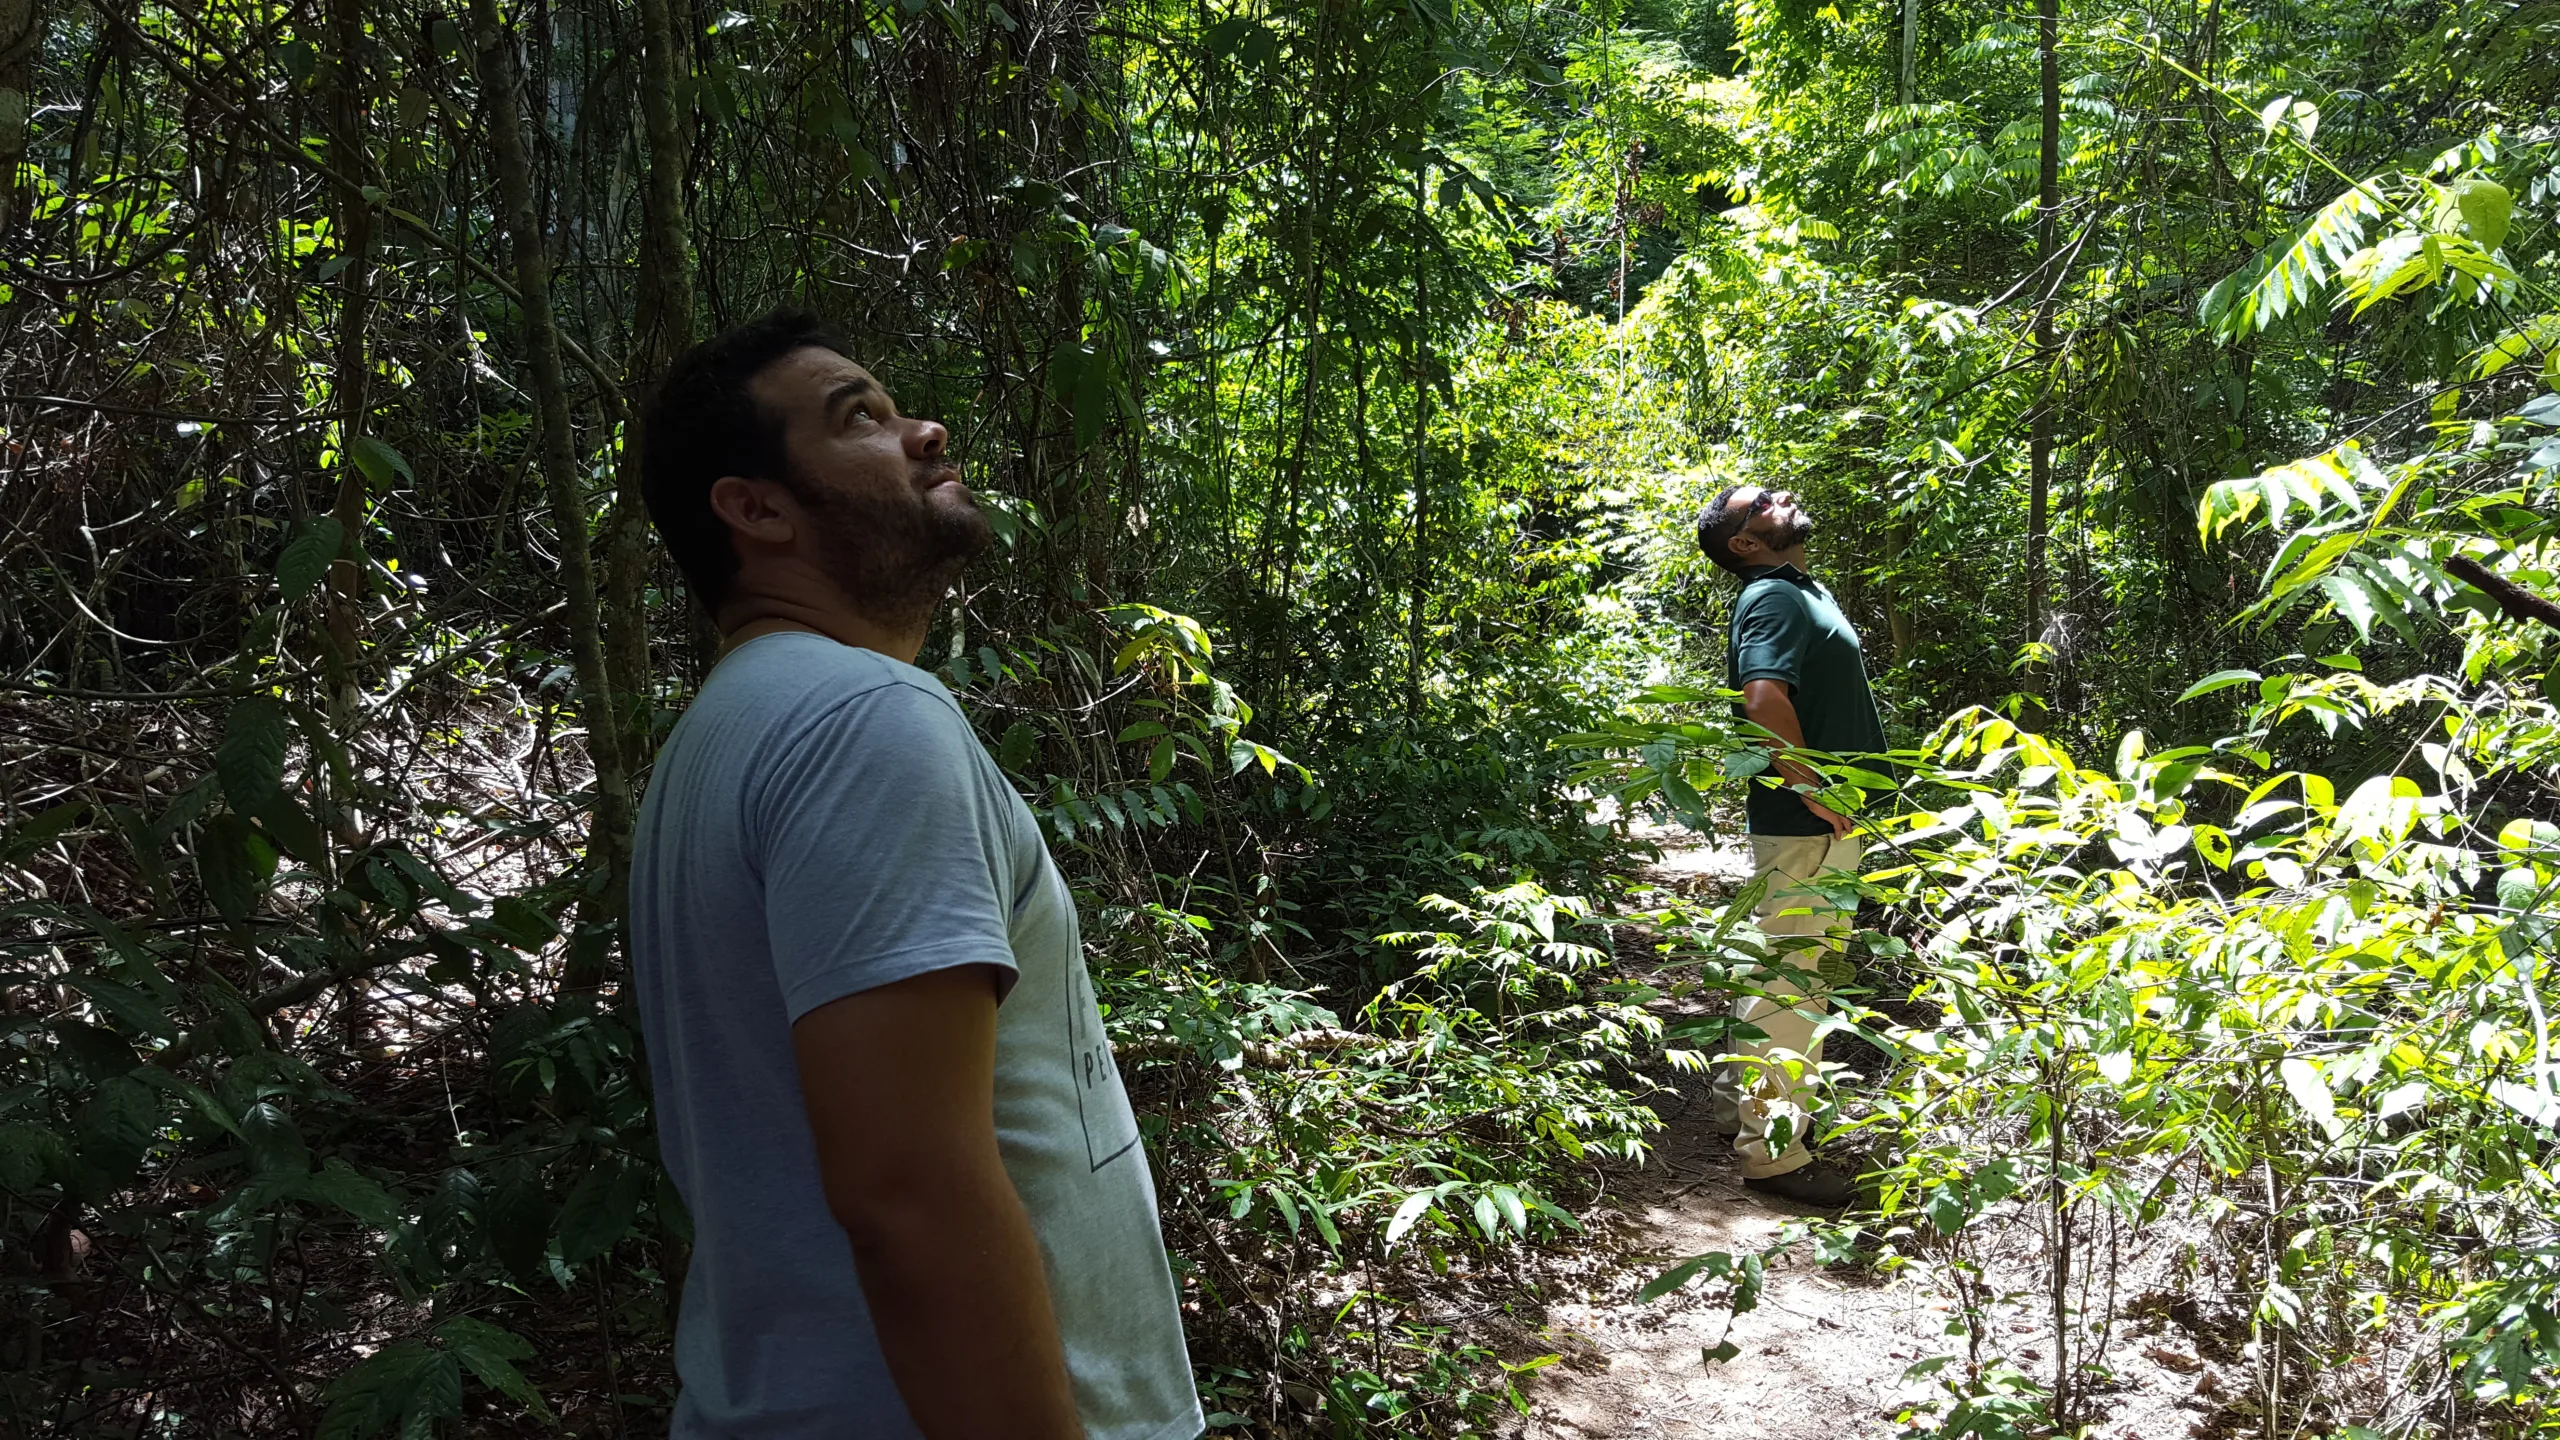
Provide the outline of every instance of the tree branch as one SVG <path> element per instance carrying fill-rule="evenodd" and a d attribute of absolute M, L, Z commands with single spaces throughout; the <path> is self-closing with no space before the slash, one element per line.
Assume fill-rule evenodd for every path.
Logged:
<path fill-rule="evenodd" d="M 2455 556 L 2444 563 L 2445 571 L 2478 589 L 2490 597 L 2509 618 L 2521 621 L 2536 621 L 2560 632 L 2560 604 L 2532 592 L 2492 572 L 2469 556 Z"/>

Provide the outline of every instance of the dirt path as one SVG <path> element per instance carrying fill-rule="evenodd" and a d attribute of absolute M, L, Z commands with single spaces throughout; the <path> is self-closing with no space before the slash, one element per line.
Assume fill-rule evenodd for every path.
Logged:
<path fill-rule="evenodd" d="M 1550 1304 L 1548 1339 L 1566 1358 L 1540 1373 L 1531 1415 L 1515 1433 L 1522 1440 L 1581 1440 L 1585 1437 L 1659 1437 L 1663 1440 L 1864 1440 L 1893 1436 L 1905 1369 L 1916 1359 L 1941 1352 L 1946 1313 L 1935 1297 L 1910 1284 L 1886 1285 L 1826 1273 L 1804 1258 L 1790 1257 L 1771 1269 L 1759 1309 L 1736 1320 L 1720 1302 L 1720 1288 L 1701 1284 L 1648 1304 L 1634 1293 L 1666 1260 L 1708 1251 L 1751 1252 L 1768 1244 L 1788 1218 L 1811 1213 L 1745 1191 L 1729 1139 L 1708 1129 L 1704 1082 L 1691 1075 L 1660 1106 L 1667 1124 L 1650 1164 L 1624 1175 L 1613 1203 L 1627 1271 L 1586 1300 Z M 1672 848 L 1643 879 L 1691 895 L 1721 894 L 1748 879 L 1748 855 L 1736 848 Z M 1712 1365 L 1701 1354 L 1729 1338 L 1742 1353 Z"/>
<path fill-rule="evenodd" d="M 1889 1440 L 1900 1432 L 1893 1418 L 1928 1389 L 1902 1377 L 1915 1361 L 1960 1350 L 1965 1342 L 1946 1333 L 1950 1303 L 1922 1278 L 1893 1281 L 1823 1269 L 1798 1252 L 1771 1266 L 1759 1308 L 1736 1318 L 1722 1304 L 1722 1287 L 1700 1283 L 1651 1303 L 1636 1300 L 1637 1289 L 1677 1258 L 1712 1251 L 1744 1254 L 1765 1247 L 1789 1218 L 1812 1214 L 1746 1191 L 1728 1138 L 1709 1129 L 1704 1078 L 1683 1075 L 1677 1096 L 1657 1102 L 1666 1124 L 1650 1163 L 1613 1180 L 1614 1240 L 1625 1263 L 1585 1295 L 1551 1300 L 1543 1342 L 1565 1358 L 1534 1376 L 1531 1414 L 1508 1433 L 1518 1440 L 1597 1440 L 1601 1437 L 1644 1437 L 1648 1440 Z M 2097 1433 L 2106 1440 L 2174 1440 L 2221 1433 L 2209 1418 L 2228 1387 L 2196 1353 L 2192 1337 L 2150 1325 L 2126 1333 L 2114 1356 L 2119 1380 Z M 1750 862 L 1736 839 L 1723 848 L 1696 847 L 1683 831 L 1664 832 L 1665 859 L 1640 878 L 1694 896 L 1721 896 L 1748 880 Z M 2036 1319 L 2021 1310 L 1996 1321 L 1990 1347 L 2031 1366 L 2039 1355 Z M 1740 1353 L 1714 1364 L 1701 1353 L 1730 1339 Z M 2024 1252 L 2008 1258 L 2024 1273 L 2034 1262 Z"/>

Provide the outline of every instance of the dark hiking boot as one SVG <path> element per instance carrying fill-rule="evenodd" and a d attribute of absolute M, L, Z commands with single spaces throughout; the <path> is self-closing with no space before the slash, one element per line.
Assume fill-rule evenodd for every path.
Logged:
<path fill-rule="evenodd" d="M 1794 1170 L 1770 1177 L 1745 1177 L 1744 1186 L 1752 1192 L 1813 1208 L 1836 1210 L 1847 1206 L 1857 1192 L 1852 1176 L 1819 1159 Z"/>

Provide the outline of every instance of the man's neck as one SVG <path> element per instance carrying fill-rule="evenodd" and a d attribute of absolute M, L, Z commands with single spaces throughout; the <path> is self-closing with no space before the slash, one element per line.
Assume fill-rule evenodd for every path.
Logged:
<path fill-rule="evenodd" d="M 1806 574 L 1810 573 L 1804 548 L 1800 546 L 1785 552 L 1767 553 L 1753 568 L 1772 569 L 1792 567 Z"/>
<path fill-rule="evenodd" d="M 749 604 L 724 606 L 718 621 L 724 634 L 723 655 L 762 635 L 786 632 L 815 633 L 848 646 L 874 651 L 906 664 L 914 664 L 927 635 L 927 626 L 893 628 L 881 626 L 860 615 L 834 607 L 803 606 L 763 597 Z"/>

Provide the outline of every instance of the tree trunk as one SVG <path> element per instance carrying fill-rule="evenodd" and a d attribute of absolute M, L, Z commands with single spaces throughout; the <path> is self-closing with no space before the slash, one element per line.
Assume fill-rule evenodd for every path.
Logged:
<path fill-rule="evenodd" d="M 2026 639 L 2030 644 L 2041 641 L 2045 632 L 2048 582 L 2047 559 L 2055 389 L 2052 308 L 2061 288 L 2057 242 L 2059 124 L 2058 41 L 2058 0 L 2039 0 L 2038 41 L 2041 77 L 2041 125 L 2037 251 L 2040 264 L 2055 269 L 2046 279 L 2047 292 L 2035 315 L 2034 344 L 2045 383 L 2033 414 L 2030 457 L 2031 474 L 2027 545 Z M 2042 665 L 2029 669 L 2029 688 L 2040 695 L 2043 687 Z"/>
<path fill-rule="evenodd" d="M 642 59 L 639 96 L 648 166 L 644 184 L 633 348 L 626 370 L 625 393 L 644 396 L 693 337 L 694 302 L 682 185 L 687 149 L 676 102 L 680 66 L 668 0 L 641 0 Z M 652 749 L 652 675 L 646 593 L 653 557 L 640 469 L 647 438 L 634 420 L 627 428 L 617 471 L 615 501 L 606 525 L 605 633 L 607 670 L 615 700 L 615 727 L 622 752 L 633 771 L 645 764 Z"/>
<path fill-rule="evenodd" d="M 1905 109 L 1914 103 L 1916 95 L 1917 49 L 1921 0 L 1901 0 L 1901 36 L 1897 90 L 1897 103 Z"/>
<path fill-rule="evenodd" d="M 330 0 L 333 64 L 329 102 L 329 156 L 339 178 L 337 232 L 342 258 L 332 400 L 338 426 L 337 483 L 330 514 L 340 527 L 340 547 L 326 574 L 323 647 L 331 731 L 344 739 L 359 723 L 362 610 L 369 590 L 363 565 L 363 531 L 369 491 L 357 448 L 369 431 L 369 358 L 366 336 L 374 213 L 362 190 L 370 180 L 366 142 L 364 0 Z M 354 1052 L 364 1045 L 373 1019 L 369 977 L 350 980 L 341 987 L 338 1017 L 342 1043 Z M 361 843 L 348 797 L 323 786 L 318 795 L 318 820 L 337 845 L 352 854 Z M 331 907 L 324 911 L 324 929 L 337 961 L 351 960 L 361 943 L 351 914 Z M 328 884 L 337 882 L 337 855 L 315 857 Z"/>
<path fill-rule="evenodd" d="M 615 731 L 611 689 L 600 630 L 600 608 L 557 325 L 551 302 L 549 265 L 537 216 L 532 169 L 513 42 L 493 0 L 473 0 L 470 9 L 479 82 L 485 98 L 503 221 L 519 296 L 529 375 L 537 412 L 540 469 L 560 550 L 573 660 L 597 792 L 587 848 L 588 877 L 580 909 L 584 936 L 574 939 L 564 989 L 591 992 L 605 979 L 602 935 L 619 921 L 627 885 L 630 808 L 628 774 Z"/>
<path fill-rule="evenodd" d="M 28 126 L 33 106 L 34 68 L 42 45 L 43 19 L 37 0 L 0 0 L 0 234 L 8 233 L 22 220 L 18 171 L 26 153 Z"/>
<path fill-rule="evenodd" d="M 1429 295 L 1426 235 L 1425 176 L 1418 161 L 1415 174 L 1415 246 L 1414 261 L 1416 308 L 1412 359 L 1415 394 L 1414 448 L 1408 610 L 1408 665 L 1406 707 L 1408 727 L 1419 723 L 1422 711 L 1422 682 L 1430 556 L 1429 535 L 1431 486 L 1428 431 L 1431 405 L 1429 366 Z"/>
<path fill-rule="evenodd" d="M 357 691 L 354 669 L 360 658 L 359 627 L 366 589 L 361 557 L 367 488 L 357 449 L 368 433 L 369 362 L 365 334 L 369 313 L 369 274 L 374 215 L 362 189 L 370 180 L 365 141 L 364 13 L 362 0 L 331 0 L 334 75 L 330 93 L 330 168 L 340 177 L 336 223 L 344 265 L 339 278 L 339 312 L 334 349 L 333 408 L 339 429 L 336 486 L 330 512 L 341 528 L 341 548 L 328 570 L 325 621 L 332 720 L 342 732 L 353 720 Z"/>

